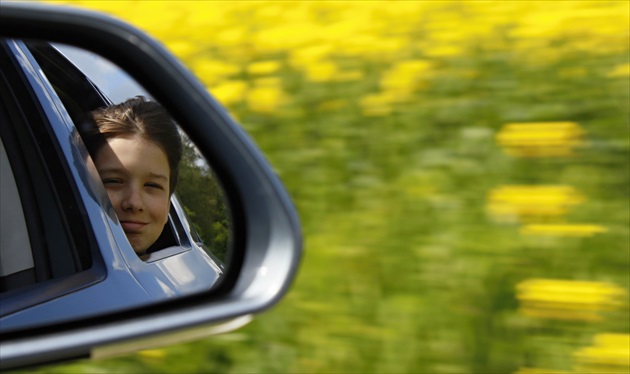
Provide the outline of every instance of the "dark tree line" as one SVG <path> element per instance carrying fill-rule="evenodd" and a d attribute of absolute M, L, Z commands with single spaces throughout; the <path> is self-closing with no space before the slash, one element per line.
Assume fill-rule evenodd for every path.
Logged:
<path fill-rule="evenodd" d="M 183 136 L 183 156 L 180 166 L 177 192 L 191 221 L 207 247 L 215 256 L 224 262 L 229 243 L 230 233 L 229 210 L 225 200 L 223 192 L 216 178 L 203 158 L 189 139 Z"/>

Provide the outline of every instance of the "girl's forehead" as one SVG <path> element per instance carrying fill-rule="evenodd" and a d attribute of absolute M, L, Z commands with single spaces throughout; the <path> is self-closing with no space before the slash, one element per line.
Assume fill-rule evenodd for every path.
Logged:
<path fill-rule="evenodd" d="M 167 156 L 161 147 L 154 142 L 141 137 L 133 136 L 135 137 L 116 137 L 108 139 L 106 144 L 99 151 L 96 158 L 97 166 L 110 168 L 117 167 L 136 170 L 149 170 L 154 174 L 168 174 L 170 169 Z"/>
<path fill-rule="evenodd" d="M 132 150 L 143 152 L 147 151 L 152 152 L 158 151 L 162 153 L 166 156 L 166 153 L 161 145 L 157 142 L 142 136 L 133 134 L 129 134 L 131 135 L 127 135 L 112 137 L 107 139 L 107 143 L 109 144 L 111 148 L 115 148 L 116 151 L 134 151 Z"/>

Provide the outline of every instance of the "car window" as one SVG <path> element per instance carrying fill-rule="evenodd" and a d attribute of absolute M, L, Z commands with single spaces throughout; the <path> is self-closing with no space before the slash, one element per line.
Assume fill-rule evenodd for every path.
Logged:
<path fill-rule="evenodd" d="M 151 98 L 151 95 L 128 74 L 122 69 L 108 60 L 92 52 L 79 48 L 63 44 L 52 43 L 52 46 L 74 65 L 83 74 L 102 92 L 114 103 L 118 103 L 136 95 L 140 95 Z"/>
<path fill-rule="evenodd" d="M 85 121 L 89 121 L 90 112 L 98 108 L 110 105 L 111 101 L 88 77 L 54 47 L 50 43 L 30 41 L 26 45 L 41 68 L 42 72 L 50 83 L 55 92 L 59 97 L 73 122 L 76 127 L 80 128 Z M 182 245 L 181 237 L 176 233 L 176 221 L 173 221 L 173 214 L 169 214 L 169 223 L 156 242 L 155 248 L 163 248 Z M 75 58 L 84 60 L 91 57 L 87 52 L 80 56 L 81 50 L 71 49 Z"/>
<path fill-rule="evenodd" d="M 0 220 L 0 228 L 0 290 L 12 288 L 13 284 L 34 284 L 34 265 L 30 241 L 18 190 L 10 163 L 2 139 L 0 138 Z"/>
<path fill-rule="evenodd" d="M 171 209 L 170 224 L 158 241 L 157 248 L 164 248 L 175 245 L 190 248 L 191 242 L 195 242 L 212 256 L 216 256 L 221 261 L 226 261 L 231 247 L 231 218 L 224 192 L 211 167 L 184 131 L 180 131 L 184 148 L 183 160 L 180 164 L 179 181 L 176 194 L 171 200 L 172 205 L 181 205 L 183 209 Z M 30 41 L 26 44 L 63 103 L 79 131 L 88 114 L 96 108 L 123 101 L 137 95 L 152 97 L 149 93 L 118 66 L 96 54 L 82 49 L 61 44 Z M 173 201 L 178 197 L 180 201 Z"/>
<path fill-rule="evenodd" d="M 1 99 L 3 158 L 2 177 L 3 181 L 2 226 L 2 263 L 4 283 L 1 291 L 6 291 L 57 278 L 63 278 L 87 269 L 92 265 L 92 257 L 84 222 L 81 204 L 77 199 L 72 179 L 69 175 L 69 166 L 63 158 L 52 127 L 65 125 L 59 117 L 59 107 L 54 107 L 47 99 L 49 92 L 45 92 L 45 82 L 38 77 L 35 63 L 15 42 L 2 43 L 1 59 L 2 67 Z M 5 277 L 25 271 L 33 273 L 28 277 L 22 277 L 15 281 Z M 14 230 L 13 235 L 5 235 L 5 231 Z M 8 225 L 8 218 L 14 224 Z"/>

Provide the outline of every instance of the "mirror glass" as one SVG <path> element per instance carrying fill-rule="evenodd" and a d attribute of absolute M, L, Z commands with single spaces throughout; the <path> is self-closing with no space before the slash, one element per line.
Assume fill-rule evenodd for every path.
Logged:
<path fill-rule="evenodd" d="M 231 233 L 230 226 L 230 216 L 224 191 L 208 162 L 192 141 L 182 129 L 178 127 L 182 143 L 182 157 L 179 167 L 179 173 L 176 192 L 190 224 L 190 234 L 197 244 L 202 245 L 203 249 L 222 264 L 226 263 L 228 259 Z M 126 72 L 110 61 L 94 53 L 72 46 L 60 44 L 54 44 L 55 48 L 70 61 L 114 104 L 118 104 L 137 96 L 142 96 L 154 101 L 153 97 Z"/>
<path fill-rule="evenodd" d="M 3 183 L 10 178 L 12 189 L 18 192 L 25 219 L 6 229 L 3 222 L 3 239 L 0 251 L 0 294 L 4 306 L 0 318 L 4 328 L 12 325 L 11 315 L 51 300 L 38 296 L 28 299 L 24 294 L 43 295 L 43 289 L 50 286 L 62 291 L 53 302 L 64 303 L 64 297 L 79 298 L 83 305 L 102 298 L 109 301 L 94 306 L 95 311 L 125 309 L 156 301 L 206 291 L 220 284 L 229 262 L 233 234 L 230 210 L 221 183 L 195 144 L 143 87 L 117 66 L 101 56 L 75 47 L 38 41 L 3 40 L 3 61 L 2 120 L 3 124 L 2 141 Z M 115 122 L 112 117 L 128 110 L 124 121 L 153 123 L 158 129 L 171 128 L 170 139 L 181 138 L 181 159 L 176 168 L 178 149 L 162 142 L 164 135 L 133 136 L 117 125 L 111 125 L 117 135 L 103 136 L 102 121 Z M 16 240 L 5 239 L 4 231 L 20 233 L 26 248 L 15 262 Z M 75 288 L 78 275 L 84 278 L 80 297 Z M 74 284 L 65 289 L 63 283 L 74 276 Z M 156 120 L 163 120 L 175 126 L 155 125 Z M 117 298 L 109 298 L 109 291 L 119 293 Z M 30 96 L 31 100 L 22 100 L 20 93 Z M 84 317 L 89 315 L 89 308 L 83 308 Z M 53 322 L 41 317 L 38 323 Z M 71 313 L 62 318 L 78 317 Z M 38 154 L 31 161 L 29 154 Z"/>

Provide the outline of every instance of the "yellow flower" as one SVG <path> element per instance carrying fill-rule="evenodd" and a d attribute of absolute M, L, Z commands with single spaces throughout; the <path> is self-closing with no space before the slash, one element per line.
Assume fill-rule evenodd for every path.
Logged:
<path fill-rule="evenodd" d="M 628 64 L 621 64 L 616 66 L 608 73 L 608 77 L 629 77 L 630 75 L 630 63 L 626 63 Z"/>
<path fill-rule="evenodd" d="M 525 226 L 520 229 L 520 234 L 531 236 L 535 235 L 542 236 L 558 236 L 581 237 L 589 237 L 599 233 L 603 233 L 609 231 L 606 228 L 598 225 L 576 224 L 562 224 L 564 225 L 556 224 L 557 225 L 549 224 L 531 224 Z"/>
<path fill-rule="evenodd" d="M 422 87 L 423 83 L 430 74 L 432 69 L 432 62 L 425 60 L 410 60 L 397 63 L 392 69 L 385 73 L 380 82 L 380 85 L 383 91 L 388 91 L 390 95 L 395 96 L 402 100 L 410 97 L 416 89 Z"/>
<path fill-rule="evenodd" d="M 593 346 L 582 348 L 574 353 L 574 357 L 577 362 L 576 372 L 595 372 L 618 373 L 626 373 L 630 372 L 630 334 L 606 333 L 595 335 Z"/>
<path fill-rule="evenodd" d="M 496 137 L 498 143 L 507 154 L 517 157 L 548 157 L 569 156 L 573 154 L 574 149 L 584 145 L 583 138 L 584 132 L 580 126 L 573 122 L 542 122 L 538 123 L 509 123 L 503 126 Z"/>
<path fill-rule="evenodd" d="M 242 70 L 239 66 L 216 60 L 199 59 L 193 61 L 192 69 L 201 80 L 207 85 L 212 85 L 221 81 L 226 77 L 239 73 Z"/>
<path fill-rule="evenodd" d="M 498 187 L 491 191 L 488 195 L 486 206 L 486 210 L 490 216 L 499 222 L 511 222 L 530 221 L 534 219 L 547 218 L 559 218 L 565 215 L 570 207 L 584 202 L 584 197 L 576 191 L 573 187 L 561 185 L 519 186 L 520 185 L 512 186 L 507 185 Z"/>
<path fill-rule="evenodd" d="M 442 57 L 455 56 L 463 54 L 463 50 L 460 46 L 441 43 L 430 47 L 425 48 L 423 51 L 427 56 L 436 57 Z"/>
<path fill-rule="evenodd" d="M 536 318 L 593 321 L 602 320 L 601 312 L 620 308 L 626 303 L 627 295 L 625 290 L 613 284 L 605 282 L 578 281 L 574 280 L 530 279 L 519 283 L 517 287 L 517 297 L 520 302 L 520 313 L 526 316 Z"/>
<path fill-rule="evenodd" d="M 289 57 L 289 61 L 292 66 L 296 68 L 300 68 L 319 61 L 328 57 L 330 53 L 334 50 L 333 44 L 316 44 L 294 50 L 290 52 Z"/>
<path fill-rule="evenodd" d="M 181 58 L 185 58 L 197 51 L 197 46 L 190 42 L 185 40 L 171 40 L 166 42 L 166 45 L 171 52 Z"/>
<path fill-rule="evenodd" d="M 215 33 L 212 37 L 212 42 L 220 46 L 227 47 L 237 46 L 243 44 L 247 39 L 248 35 L 247 30 L 240 26 L 236 26 L 219 31 Z"/>
<path fill-rule="evenodd" d="M 229 81 L 225 81 L 218 85 L 211 88 L 209 92 L 225 105 L 229 105 L 243 101 L 245 93 L 247 89 L 247 82 L 240 80 L 233 80 Z"/>
<path fill-rule="evenodd" d="M 556 60 L 566 53 L 574 53 L 581 50 L 591 53 L 606 53 L 628 51 L 628 30 L 627 26 L 630 21 L 628 3 L 620 1 L 607 3 L 605 7 L 600 6 L 599 2 L 569 1 L 553 2 L 553 7 L 549 7 L 547 3 L 527 3 L 527 9 L 514 9 L 522 15 L 510 35 L 516 38 L 515 47 L 522 52 L 522 61 L 529 64 L 544 63 Z M 550 46 L 551 41 L 563 38 L 572 42 L 564 48 L 554 48 Z M 522 48 L 522 41 L 540 41 L 540 48 Z"/>
<path fill-rule="evenodd" d="M 292 23 L 286 23 L 279 25 L 272 26 L 264 28 L 254 35 L 253 44 L 258 50 L 270 53 L 288 50 L 306 45 L 318 39 L 321 32 L 321 26 L 314 23 L 306 22 L 300 24 Z"/>
<path fill-rule="evenodd" d="M 275 60 L 267 60 L 265 61 L 260 61 L 252 63 L 247 66 L 247 72 L 253 75 L 263 75 L 270 74 L 274 73 L 278 71 L 280 67 L 280 62 Z"/>
<path fill-rule="evenodd" d="M 285 96 L 282 90 L 279 87 L 265 86 L 257 87 L 250 90 L 247 94 L 246 101 L 249 108 L 252 112 L 267 113 L 271 113 L 276 111 L 285 101 Z"/>
<path fill-rule="evenodd" d="M 305 66 L 306 70 L 306 76 L 307 80 L 314 82 L 322 82 L 329 81 L 333 81 L 338 72 L 337 67 L 333 62 L 329 61 L 321 61 L 317 62 L 311 63 Z"/>

